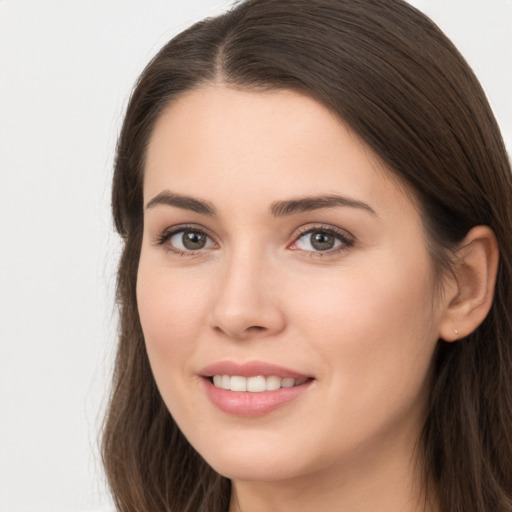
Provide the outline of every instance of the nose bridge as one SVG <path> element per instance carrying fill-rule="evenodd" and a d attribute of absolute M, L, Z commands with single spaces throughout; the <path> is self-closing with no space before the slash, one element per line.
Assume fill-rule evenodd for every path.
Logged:
<path fill-rule="evenodd" d="M 233 338 L 241 339 L 253 336 L 279 332 L 284 327 L 284 318 L 276 294 L 276 288 L 272 285 L 274 272 L 272 263 L 264 250 L 259 250 L 249 244 L 233 249 L 226 258 L 218 279 L 218 287 L 213 301 L 212 314 L 212 325 L 217 331 L 221 331 Z"/>

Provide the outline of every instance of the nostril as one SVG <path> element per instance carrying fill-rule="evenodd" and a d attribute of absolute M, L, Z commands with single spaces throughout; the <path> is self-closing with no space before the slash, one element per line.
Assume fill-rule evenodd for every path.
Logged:
<path fill-rule="evenodd" d="M 259 332 L 267 330 L 264 328 L 266 327 L 258 326 L 252 326 L 247 329 L 250 333 L 250 331 L 255 332 Z"/>
<path fill-rule="evenodd" d="M 234 338 L 240 339 L 244 339 L 249 338 L 252 336 L 257 336 L 258 334 L 266 332 L 268 330 L 266 327 L 255 325 L 256 326 L 251 326 L 243 329 L 239 332 L 232 330 L 224 329 L 221 327 L 217 326 L 213 329 L 219 333 L 225 333 Z"/>

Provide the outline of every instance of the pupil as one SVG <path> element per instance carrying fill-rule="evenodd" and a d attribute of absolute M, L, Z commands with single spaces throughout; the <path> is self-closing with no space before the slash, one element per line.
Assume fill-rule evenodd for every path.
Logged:
<path fill-rule="evenodd" d="M 206 237 L 202 234 L 197 232 L 191 231 L 185 231 L 183 235 L 183 239 L 182 239 L 184 247 L 191 250 L 195 250 L 200 249 L 204 247 L 206 243 Z"/>
<path fill-rule="evenodd" d="M 327 233 L 317 232 L 312 235 L 311 243 L 314 248 L 320 251 L 328 250 L 333 248 L 335 241 L 334 236 Z"/>

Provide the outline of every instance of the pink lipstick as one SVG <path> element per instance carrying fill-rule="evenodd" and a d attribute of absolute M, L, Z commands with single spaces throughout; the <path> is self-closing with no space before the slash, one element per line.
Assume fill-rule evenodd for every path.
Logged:
<path fill-rule="evenodd" d="M 254 361 L 240 364 L 232 361 L 221 361 L 208 366 L 200 372 L 205 392 L 212 403 L 225 413 L 241 416 L 252 417 L 267 414 L 301 396 L 310 386 L 314 379 L 299 372 L 269 363 Z"/>

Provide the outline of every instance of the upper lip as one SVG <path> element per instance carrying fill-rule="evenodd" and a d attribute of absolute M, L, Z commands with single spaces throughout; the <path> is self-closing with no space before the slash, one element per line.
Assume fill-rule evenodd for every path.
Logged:
<path fill-rule="evenodd" d="M 211 377 L 215 375 L 224 375 L 250 377 L 257 376 L 276 376 L 282 378 L 291 378 L 298 379 L 310 377 L 297 371 L 280 366 L 271 363 L 260 361 L 237 362 L 228 360 L 213 363 L 203 368 L 200 372 L 201 376 L 206 377 Z"/>

